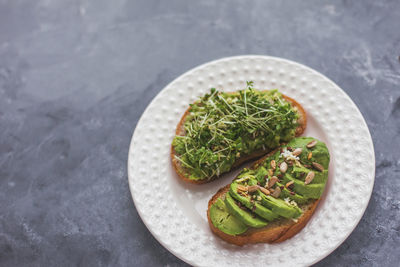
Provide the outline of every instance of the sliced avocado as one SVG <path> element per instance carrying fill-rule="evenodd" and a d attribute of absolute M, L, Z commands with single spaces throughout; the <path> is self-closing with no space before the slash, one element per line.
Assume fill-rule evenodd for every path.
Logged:
<path fill-rule="evenodd" d="M 264 178 L 268 173 L 268 172 L 265 168 L 261 166 L 257 171 L 255 176 L 257 180 L 260 184 L 264 182 L 265 182 L 265 178 Z"/>
<path fill-rule="evenodd" d="M 314 138 L 306 137 L 300 137 L 292 140 L 285 146 L 293 148 L 288 150 L 302 148 L 302 153 L 299 155 L 301 166 L 295 165 L 299 163 L 294 161 L 288 163 L 288 167 L 285 173 L 280 172 L 279 164 L 285 159 L 280 156 L 282 152 L 278 151 L 257 165 L 252 169 L 244 169 L 236 179 L 244 179 L 241 183 L 233 182 L 230 186 L 230 191 L 226 193 L 225 200 L 219 199 L 210 208 L 211 221 L 217 228 L 226 233 L 233 235 L 243 233 L 250 227 L 258 228 L 267 225 L 269 221 L 273 221 L 281 216 L 287 218 L 297 218 L 302 214 L 302 210 L 296 205 L 289 203 L 286 198 L 293 200 L 298 204 L 305 204 L 311 199 L 317 199 L 322 195 L 328 176 L 328 167 L 330 158 L 328 150 L 324 143 Z M 264 185 L 266 175 L 270 176 L 268 172 L 272 169 L 271 164 L 271 160 L 275 160 L 277 166 L 273 173 L 281 180 L 276 183 L 282 190 L 279 198 L 275 198 L 269 195 L 265 195 L 259 190 L 253 193 L 257 196 L 261 197 L 261 201 L 252 201 L 250 196 L 245 196 L 238 193 L 237 189 L 238 185 L 242 183 L 247 186 L 257 185 Z M 304 181 L 306 176 L 312 170 L 315 174 L 314 178 L 310 184 L 305 185 Z M 324 171 L 320 171 L 312 169 L 307 165 L 312 165 L 312 161 L 320 164 L 324 167 Z M 317 140 L 316 145 L 310 148 L 306 146 L 313 140 Z M 288 181 L 293 181 L 292 187 L 288 188 L 283 187 Z"/>
<path fill-rule="evenodd" d="M 252 214 L 251 212 L 243 210 L 237 205 L 232 197 L 228 191 L 226 194 L 225 203 L 230 213 L 234 215 L 234 216 L 245 224 L 252 227 L 257 228 L 263 227 L 267 225 L 269 223 L 268 222 Z"/>
<path fill-rule="evenodd" d="M 237 189 L 238 184 L 234 182 L 232 182 L 230 188 L 230 193 L 234 199 L 238 200 L 241 203 L 246 207 L 254 212 L 261 217 L 269 221 L 271 221 L 277 218 L 278 216 L 277 214 L 271 211 L 271 210 L 256 202 L 253 205 L 250 200 L 250 197 L 245 197 L 238 194 Z M 255 205 L 255 209 L 253 208 Z"/>
<path fill-rule="evenodd" d="M 248 185 L 251 185 L 249 186 L 253 185 L 257 185 L 257 181 L 258 182 L 256 179 L 252 178 L 251 177 L 248 181 Z"/>
<path fill-rule="evenodd" d="M 275 213 L 283 217 L 288 218 L 295 218 L 301 215 L 302 211 L 298 207 L 292 206 L 286 203 L 284 200 L 272 197 L 273 196 L 268 196 L 262 193 L 259 194 L 262 198 L 261 202 L 264 206 L 269 208 Z"/>
<path fill-rule="evenodd" d="M 220 209 L 224 211 L 228 212 L 228 211 L 224 202 L 221 198 L 218 198 L 213 205 L 215 205 Z"/>
<path fill-rule="evenodd" d="M 270 156 L 265 160 L 263 165 L 267 168 L 265 169 L 271 169 L 271 161 L 274 160 L 277 162 L 279 161 L 279 159 L 280 151 L 275 152 L 273 155 Z M 278 170 L 279 172 L 279 168 L 276 168 L 274 172 L 275 174 Z"/>
<path fill-rule="evenodd" d="M 312 157 L 309 162 L 316 162 L 320 164 L 327 170 L 329 166 L 330 159 L 330 155 L 328 150 L 326 146 L 323 142 L 319 141 L 318 141 L 316 145 L 312 148 L 308 149 L 312 152 Z"/>
<path fill-rule="evenodd" d="M 322 194 L 324 190 L 325 186 L 325 184 L 310 184 L 306 185 L 303 181 L 296 179 L 292 176 L 290 174 L 286 173 L 284 177 L 284 182 L 286 183 L 290 181 L 293 181 L 294 190 L 295 192 L 308 198 L 319 199 Z"/>
<path fill-rule="evenodd" d="M 304 180 L 306 176 L 311 170 L 302 166 L 301 167 L 295 166 L 293 166 L 293 168 L 291 172 L 294 178 L 304 181 Z M 314 171 L 315 175 L 313 181 L 312 179 L 312 184 L 319 184 L 324 183 L 327 181 L 328 175 L 328 170 L 324 170 L 323 172 L 318 171 Z"/>
<path fill-rule="evenodd" d="M 300 156 L 299 155 L 301 161 L 305 164 L 311 164 L 312 162 L 316 162 L 320 164 L 326 169 L 328 169 L 330 158 L 329 152 L 327 147 L 325 143 L 322 142 L 317 139 L 310 137 L 299 137 L 294 139 L 293 139 L 286 145 L 291 147 L 302 148 L 303 151 Z M 311 148 L 307 148 L 307 144 L 314 140 L 318 141 L 317 142 L 315 146 Z M 312 152 L 312 156 L 309 160 L 308 157 L 309 152 Z"/>
<path fill-rule="evenodd" d="M 289 198 L 295 201 L 295 202 L 299 204 L 303 204 L 307 202 L 308 200 L 308 198 L 304 196 L 300 195 L 296 193 L 294 195 L 290 193 L 291 191 L 286 188 L 284 188 L 281 192 L 280 198 Z M 278 183 L 278 186 L 282 186 L 283 185 Z"/>
<path fill-rule="evenodd" d="M 237 235 L 245 232 L 248 228 L 248 226 L 231 214 L 229 212 L 223 200 L 220 197 L 210 208 L 210 217 L 212 222 L 214 226 L 223 232 L 230 235 Z"/>
<path fill-rule="evenodd" d="M 249 169 L 245 168 L 239 173 L 238 177 L 237 175 L 237 179 L 239 179 L 245 177 L 250 177 L 254 178 L 254 170 Z"/>

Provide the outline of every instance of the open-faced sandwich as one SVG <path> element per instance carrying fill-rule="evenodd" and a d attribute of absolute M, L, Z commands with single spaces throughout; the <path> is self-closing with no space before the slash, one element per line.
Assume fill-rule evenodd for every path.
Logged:
<path fill-rule="evenodd" d="M 171 147 L 171 157 L 173 166 L 180 178 L 186 181 L 199 184 L 208 182 L 231 170 L 244 162 L 264 155 L 277 147 L 283 142 L 287 142 L 304 132 L 306 125 L 306 113 L 299 103 L 275 90 L 259 91 L 252 88 L 252 83 L 248 81 L 246 90 L 230 93 L 220 92 L 212 88 L 209 94 L 205 95 L 191 105 L 184 114 L 177 126 L 176 134 Z"/>
<path fill-rule="evenodd" d="M 288 143 L 271 152 L 256 162 L 251 168 L 242 170 L 232 183 L 220 189 L 209 201 L 207 214 L 210 227 L 213 232 L 227 242 L 238 245 L 263 242 L 272 243 L 281 242 L 293 236 L 303 228 L 311 217 L 324 190 L 328 177 L 328 169 L 330 158 L 328 150 L 324 143 L 314 138 L 308 137 L 299 137 L 293 139 Z"/>

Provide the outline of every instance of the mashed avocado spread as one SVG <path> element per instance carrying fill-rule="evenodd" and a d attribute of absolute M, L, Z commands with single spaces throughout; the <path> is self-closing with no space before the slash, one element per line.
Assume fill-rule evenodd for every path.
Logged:
<path fill-rule="evenodd" d="M 205 95 L 193 104 L 190 105 L 189 113 L 184 122 L 184 134 L 180 136 L 175 136 L 172 144 L 176 153 L 175 158 L 189 174 L 189 179 L 198 180 L 209 179 L 214 176 L 218 176 L 223 173 L 229 171 L 237 159 L 258 150 L 269 150 L 275 148 L 282 142 L 288 141 L 294 137 L 296 128 L 298 124 L 298 114 L 291 104 L 285 100 L 277 90 L 265 91 L 258 91 L 252 88 L 252 82 L 247 82 L 247 89 L 232 93 L 226 93 L 211 89 L 210 93 Z"/>
<path fill-rule="evenodd" d="M 283 218 L 296 220 L 303 213 L 299 207 L 313 199 L 319 199 L 323 193 L 328 177 L 328 170 L 330 158 L 329 151 L 324 143 L 314 138 L 308 137 L 299 137 L 293 139 L 270 156 L 250 169 L 243 169 L 236 179 L 231 183 L 229 191 L 215 202 L 210 208 L 210 218 L 214 226 L 229 235 L 237 235 L 245 232 L 249 228 L 260 228 L 275 220 Z"/>

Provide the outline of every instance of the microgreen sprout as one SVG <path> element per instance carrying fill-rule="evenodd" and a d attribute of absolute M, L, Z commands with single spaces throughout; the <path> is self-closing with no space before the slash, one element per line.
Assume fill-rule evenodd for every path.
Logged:
<path fill-rule="evenodd" d="M 258 91 L 253 88 L 253 81 L 248 81 L 246 89 L 233 93 L 219 92 L 214 88 L 190 106 L 189 114 L 184 123 L 185 134 L 174 138 L 173 145 L 176 152 L 175 158 L 181 163 L 183 167 L 189 170 L 191 179 L 206 179 L 222 174 L 230 169 L 238 157 L 250 154 L 257 150 L 271 149 L 278 146 L 280 142 L 293 138 L 297 124 L 298 115 L 291 105 L 283 99 L 281 94 L 277 90 L 265 91 Z"/>

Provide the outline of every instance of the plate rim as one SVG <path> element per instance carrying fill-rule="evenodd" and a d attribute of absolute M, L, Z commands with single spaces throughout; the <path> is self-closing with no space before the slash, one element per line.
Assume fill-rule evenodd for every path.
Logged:
<path fill-rule="evenodd" d="M 362 212 L 360 214 L 351 230 L 346 233 L 345 237 L 333 247 L 310 262 L 310 265 L 314 264 L 322 260 L 332 253 L 347 240 L 350 235 L 359 224 L 369 204 L 375 184 L 376 172 L 376 162 L 374 144 L 369 128 L 363 115 L 358 107 L 348 94 L 332 80 L 320 72 L 299 62 L 279 57 L 266 55 L 248 54 L 241 55 L 223 57 L 202 63 L 193 67 L 179 75 L 161 89 L 151 101 L 150 101 L 141 115 L 134 128 L 129 147 L 127 165 L 127 173 L 128 183 L 132 199 L 136 210 L 143 223 L 152 235 L 162 246 L 176 257 L 188 264 L 196 266 L 196 262 L 187 259 L 177 253 L 159 237 L 149 225 L 149 222 L 145 220 L 142 211 L 138 209 L 133 190 L 133 186 L 132 171 L 130 167 L 131 155 L 134 148 L 133 140 L 137 134 L 137 128 L 144 118 L 144 115 L 158 98 L 160 98 L 164 90 L 169 87 L 182 77 L 198 69 L 200 69 L 207 65 L 210 65 L 222 61 L 227 61 L 236 59 L 251 58 L 260 58 L 270 60 L 275 60 L 296 65 L 322 77 L 331 83 L 337 89 L 343 92 L 344 95 L 356 109 L 355 109 L 361 119 L 361 121 L 367 132 L 372 158 L 372 185 L 368 193 L 368 200 L 362 208 Z"/>

